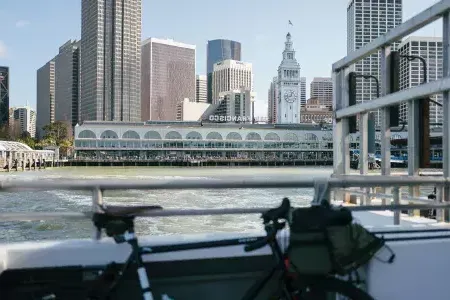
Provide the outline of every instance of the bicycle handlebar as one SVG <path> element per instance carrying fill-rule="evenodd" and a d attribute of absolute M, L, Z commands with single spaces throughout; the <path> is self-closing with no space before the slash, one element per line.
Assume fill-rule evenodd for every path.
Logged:
<path fill-rule="evenodd" d="M 277 232 L 285 227 L 286 222 L 279 222 L 278 219 L 287 219 L 288 214 L 291 208 L 290 201 L 288 198 L 283 198 L 282 203 L 279 207 L 271 209 L 263 213 L 262 212 L 263 223 L 266 224 L 266 231 L 267 233 L 265 237 L 258 240 L 243 247 L 245 252 L 250 252 L 261 248 L 272 242 L 276 237 Z"/>
<path fill-rule="evenodd" d="M 279 207 L 271 209 L 261 214 L 265 224 L 271 221 L 275 221 L 279 219 L 286 219 L 291 207 L 289 198 L 283 198 L 282 203 Z"/>

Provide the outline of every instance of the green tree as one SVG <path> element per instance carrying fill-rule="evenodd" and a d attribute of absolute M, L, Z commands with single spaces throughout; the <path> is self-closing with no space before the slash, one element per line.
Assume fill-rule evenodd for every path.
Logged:
<path fill-rule="evenodd" d="M 37 148 L 36 147 L 37 142 L 36 139 L 32 138 L 29 132 L 23 132 L 19 138 L 18 137 L 17 141 L 23 143 L 27 145 L 33 149 Z"/>
<path fill-rule="evenodd" d="M 60 154 L 67 156 L 73 146 L 73 137 L 71 125 L 67 122 L 59 121 L 44 126 L 45 135 L 43 139 L 39 143 L 39 147 L 52 146 L 56 146 L 60 147 Z"/>

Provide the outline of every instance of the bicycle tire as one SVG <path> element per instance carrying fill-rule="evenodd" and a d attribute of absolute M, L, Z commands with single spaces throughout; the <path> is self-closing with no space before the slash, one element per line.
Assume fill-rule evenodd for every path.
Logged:
<path fill-rule="evenodd" d="M 314 296 L 314 291 L 321 293 L 332 293 L 343 296 L 351 300 L 376 300 L 366 292 L 354 285 L 353 283 L 333 277 L 328 277 L 312 278 L 304 277 L 297 280 L 298 285 L 294 284 L 294 289 L 303 290 L 307 287 L 311 289 L 311 292 L 308 292 L 304 295 L 297 296 L 297 299 L 308 300 L 317 299 Z"/>

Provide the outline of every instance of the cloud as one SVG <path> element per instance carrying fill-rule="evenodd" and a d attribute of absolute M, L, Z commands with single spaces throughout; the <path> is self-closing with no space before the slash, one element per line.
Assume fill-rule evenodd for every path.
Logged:
<path fill-rule="evenodd" d="M 18 28 L 22 28 L 27 26 L 31 23 L 29 21 L 25 20 L 20 20 L 16 22 L 15 26 Z"/>
<path fill-rule="evenodd" d="M 7 54 L 7 49 L 5 44 L 1 39 L 0 42 L 0 58 L 6 58 Z"/>

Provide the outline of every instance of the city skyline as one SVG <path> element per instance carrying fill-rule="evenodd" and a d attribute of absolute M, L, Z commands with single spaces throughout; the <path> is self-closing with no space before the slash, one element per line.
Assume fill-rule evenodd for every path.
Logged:
<path fill-rule="evenodd" d="M 253 11 L 251 18 L 240 19 L 226 26 L 221 26 L 219 22 L 214 22 L 217 16 L 215 6 L 206 1 L 200 1 L 191 7 L 181 1 L 178 6 L 171 2 L 163 3 L 154 3 L 144 0 L 142 12 L 142 40 L 151 37 L 172 38 L 177 41 L 197 45 L 196 74 L 206 75 L 206 45 L 208 40 L 224 38 L 240 42 L 242 46 L 242 56 L 245 61 L 253 64 L 255 77 L 255 91 L 258 96 L 255 108 L 255 116 L 265 116 L 267 112 L 267 88 L 280 61 L 280 54 L 285 34 L 290 31 L 296 44 L 297 57 L 302 68 L 302 76 L 306 76 L 309 96 L 309 84 L 314 77 L 330 77 L 331 63 L 346 55 L 346 12 L 348 1 L 344 0 L 330 2 L 325 0 L 305 3 L 294 1 L 283 1 L 279 3 L 264 1 L 257 8 L 251 3 L 240 3 L 240 9 Z M 36 70 L 55 55 L 59 46 L 68 39 L 79 39 L 81 32 L 81 1 L 73 1 L 66 3 L 54 0 L 39 2 L 20 0 L 4 4 L 0 9 L 0 15 L 6 27 L 6 33 L 0 39 L 0 65 L 10 66 L 11 75 L 10 94 L 11 106 L 17 106 L 29 102 L 31 107 L 36 108 Z M 438 1 L 427 0 L 419 2 L 411 1 L 403 1 L 403 20 L 407 19 Z M 440 24 L 435 24 L 413 35 L 437 36 L 441 35 Z M 193 14 L 189 26 L 180 26 L 181 18 L 187 14 Z M 316 22 L 319 13 L 324 20 L 333 20 L 333 26 Z M 28 43 L 30 39 L 39 40 L 38 46 L 30 48 Z M 169 11 L 171 17 L 167 19 L 167 14 L 158 14 L 154 11 Z M 309 30 L 313 21 L 315 25 L 313 31 Z M 295 26 L 287 26 L 290 19 Z M 261 19 L 271 20 L 271 22 L 260 22 Z M 47 18 L 46 14 L 52 14 L 53 18 Z M 334 52 L 329 50 L 332 43 Z M 230 6 L 237 1 L 231 0 Z M 296 11 L 289 14 L 285 11 Z"/>

